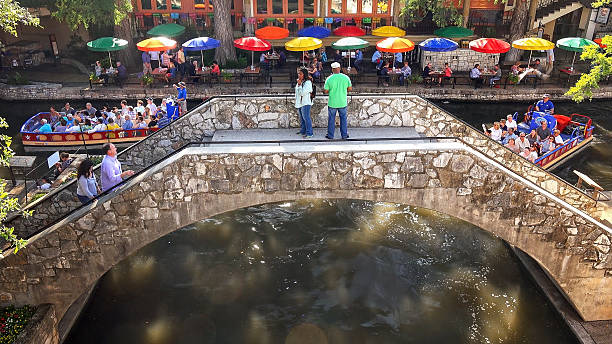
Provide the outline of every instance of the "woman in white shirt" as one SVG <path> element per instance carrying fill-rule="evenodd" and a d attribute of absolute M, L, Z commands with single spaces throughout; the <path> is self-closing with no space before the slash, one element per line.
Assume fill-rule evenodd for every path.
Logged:
<path fill-rule="evenodd" d="M 306 68 L 299 69 L 297 82 L 295 88 L 295 107 L 298 111 L 301 126 L 299 134 L 303 135 L 303 138 L 312 138 L 313 134 L 312 121 L 311 122 L 310 112 L 312 104 L 311 94 L 313 91 L 312 79 L 309 74 Z"/>
<path fill-rule="evenodd" d="M 100 191 L 95 176 L 93 172 L 93 163 L 89 159 L 85 159 L 79 166 L 77 170 L 77 196 L 83 205 L 87 203 L 98 195 Z"/>
<path fill-rule="evenodd" d="M 509 131 L 510 128 L 514 128 L 515 132 L 516 132 L 518 126 L 517 122 L 513 120 L 512 115 L 508 115 L 507 117 L 506 126 Z"/>
<path fill-rule="evenodd" d="M 500 124 L 499 122 L 495 122 L 493 128 L 492 126 L 489 130 L 491 131 L 490 138 L 496 141 L 501 142 L 502 136 L 502 129 L 500 128 Z"/>

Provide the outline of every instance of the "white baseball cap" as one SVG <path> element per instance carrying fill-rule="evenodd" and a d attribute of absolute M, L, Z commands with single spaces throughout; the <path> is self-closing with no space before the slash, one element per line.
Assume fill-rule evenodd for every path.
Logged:
<path fill-rule="evenodd" d="M 333 69 L 335 68 L 339 68 L 341 67 L 339 63 L 338 62 L 334 62 L 331 64 L 331 68 Z"/>

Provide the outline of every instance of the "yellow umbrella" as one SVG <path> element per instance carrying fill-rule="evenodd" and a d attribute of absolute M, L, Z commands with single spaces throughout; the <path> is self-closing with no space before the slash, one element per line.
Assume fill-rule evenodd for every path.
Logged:
<path fill-rule="evenodd" d="M 311 37 L 297 37 L 285 43 L 285 48 L 290 51 L 304 51 L 313 50 L 321 47 L 323 42 L 319 39 Z"/>
<path fill-rule="evenodd" d="M 397 27 L 393 26 L 382 26 L 372 31 L 372 35 L 376 36 L 389 37 L 394 37 L 405 36 L 406 32 L 403 30 Z"/>
<path fill-rule="evenodd" d="M 528 67 L 530 64 L 531 56 L 533 50 L 549 50 L 555 47 L 554 43 L 544 39 L 536 37 L 526 37 L 528 38 L 523 38 L 512 42 L 512 47 L 517 49 L 524 50 L 529 50 L 530 54 L 528 62 Z"/>

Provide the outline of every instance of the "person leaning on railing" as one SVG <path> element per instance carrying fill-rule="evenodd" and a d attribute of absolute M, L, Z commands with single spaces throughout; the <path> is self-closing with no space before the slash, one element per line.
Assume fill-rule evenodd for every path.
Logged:
<path fill-rule="evenodd" d="M 93 172 L 93 164 L 91 160 L 87 159 L 82 161 L 77 170 L 77 191 L 76 191 L 78 199 L 80 200 L 82 204 L 86 204 L 100 193 L 100 189 L 97 183 L 95 176 Z"/>
<path fill-rule="evenodd" d="M 128 177 L 134 175 L 134 171 L 130 170 L 122 172 L 120 162 L 116 159 L 117 151 L 115 145 L 111 143 L 105 143 L 102 148 L 105 155 L 102 161 L 101 166 L 101 178 L 102 192 L 106 191 L 112 188 L 123 180 L 123 178 Z"/>

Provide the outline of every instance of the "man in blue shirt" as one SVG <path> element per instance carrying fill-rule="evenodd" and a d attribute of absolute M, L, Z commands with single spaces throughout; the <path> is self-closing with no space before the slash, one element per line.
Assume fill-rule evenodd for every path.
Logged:
<path fill-rule="evenodd" d="M 179 82 L 178 85 L 172 85 L 178 90 L 177 101 L 181 109 L 181 115 L 183 115 L 187 113 L 187 104 L 186 99 L 187 91 L 185 86 L 186 86 L 184 82 Z"/>
<path fill-rule="evenodd" d="M 482 74 L 479 67 L 479 64 L 475 64 L 474 68 L 470 71 L 470 78 L 474 83 L 475 88 L 478 88 L 482 86 L 483 82 Z"/>
<path fill-rule="evenodd" d="M 361 50 L 359 49 L 358 49 L 355 54 L 355 58 L 354 65 L 357 71 L 361 71 L 361 67 L 363 59 L 363 54 Z"/>
<path fill-rule="evenodd" d="M 394 66 L 397 68 L 401 68 L 403 64 L 403 54 L 398 52 L 399 53 L 395 53 L 394 58 L 395 58 L 395 62 Z"/>
<path fill-rule="evenodd" d="M 552 102 L 551 100 L 550 102 L 550 96 L 547 94 L 545 94 L 542 99 L 536 105 L 535 110 L 551 114 L 554 114 L 554 106 Z"/>
<path fill-rule="evenodd" d="M 376 50 L 372 56 L 371 62 L 375 65 L 373 66 L 378 66 L 379 63 L 381 59 L 382 55 L 380 52 L 381 51 Z"/>
<path fill-rule="evenodd" d="M 148 52 L 144 51 L 143 51 L 142 55 L 143 69 L 143 75 L 148 74 L 152 74 L 151 59 L 151 58 Z"/>
<path fill-rule="evenodd" d="M 37 132 L 42 133 L 50 133 L 53 131 L 50 125 L 48 124 L 46 119 L 41 119 L 40 123 L 43 125 L 37 130 Z"/>

